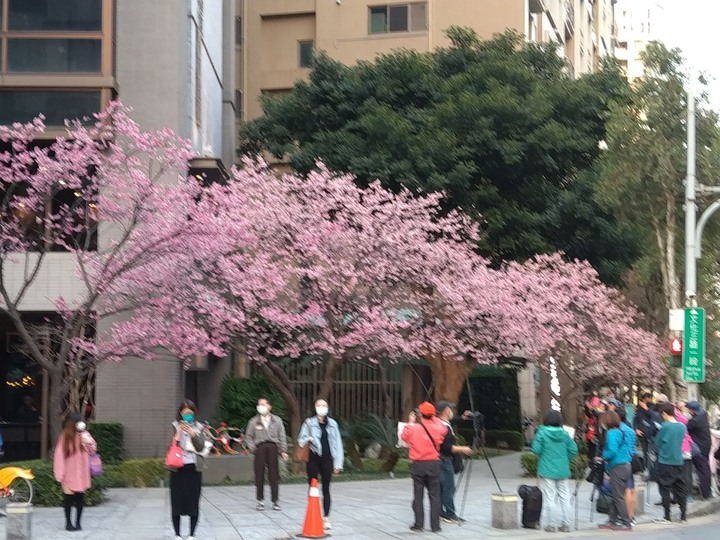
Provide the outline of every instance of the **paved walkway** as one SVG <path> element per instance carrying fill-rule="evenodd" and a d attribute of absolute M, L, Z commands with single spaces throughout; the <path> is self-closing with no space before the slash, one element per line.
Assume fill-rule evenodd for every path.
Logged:
<path fill-rule="evenodd" d="M 485 461 L 475 461 L 467 493 L 467 502 L 464 513 L 467 523 L 462 526 L 444 524 L 440 535 L 412 533 L 408 528 L 413 516 L 410 508 L 411 488 L 409 478 L 356 482 L 343 482 L 333 485 L 332 538 L 360 540 L 447 538 L 458 540 L 492 537 L 532 539 L 539 538 L 575 538 L 598 535 L 596 524 L 606 517 L 594 514 L 594 522 L 590 521 L 590 485 L 583 481 L 579 487 L 579 531 L 567 536 L 527 530 L 502 531 L 490 528 L 490 494 L 498 491 Z M 92 539 L 115 540 L 156 540 L 173 538 L 169 512 L 169 495 L 167 489 L 148 489 L 117 489 L 109 491 L 109 501 L 99 507 L 86 509 L 83 521 L 84 531 L 69 533 L 64 531 L 62 508 L 37 508 L 33 518 L 34 540 Z M 267 510 L 261 514 L 254 509 L 254 487 L 242 486 L 204 488 L 201 504 L 201 519 L 195 536 L 200 540 L 287 540 L 300 532 L 304 518 L 307 500 L 307 488 L 303 485 L 281 486 L 282 512 Z M 515 494 L 519 484 L 535 482 L 522 477 L 517 453 L 491 459 L 503 491 Z M 649 523 L 658 512 L 652 502 L 658 499 L 656 486 L 652 485 L 649 490 L 648 514 L 639 520 L 638 530 L 654 531 L 659 526 Z M 691 513 L 718 511 L 716 505 L 693 503 Z M 459 512 L 464 486 L 459 489 L 456 500 Z M 0 538 L 4 538 L 5 518 L 0 520 Z"/>

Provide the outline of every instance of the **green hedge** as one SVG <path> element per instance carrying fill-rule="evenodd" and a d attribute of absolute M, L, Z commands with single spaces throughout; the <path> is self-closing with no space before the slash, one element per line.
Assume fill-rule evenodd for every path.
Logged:
<path fill-rule="evenodd" d="M 487 447 L 501 448 L 505 448 L 518 451 L 522 450 L 524 443 L 524 437 L 523 433 L 515 431 L 499 430 L 488 430 L 485 435 L 485 439 Z"/>
<path fill-rule="evenodd" d="M 105 468 L 105 473 L 110 487 L 131 487 L 135 488 L 154 487 L 158 487 L 164 485 L 168 478 L 169 472 L 164 465 L 164 459 L 156 458 L 147 459 L 129 460 L 121 463 L 109 465 Z"/>
<path fill-rule="evenodd" d="M 531 452 L 525 452 L 520 455 L 520 464 L 525 476 L 536 477 L 539 457 L 535 454 Z M 586 476 L 586 472 L 588 464 L 588 457 L 583 454 L 578 454 L 573 459 L 571 463 L 571 472 L 573 479 L 584 479 Z"/>
<path fill-rule="evenodd" d="M 90 424 L 89 431 L 96 441 L 98 448 L 98 452 L 105 464 L 110 464 L 122 462 L 125 456 L 124 439 L 123 424 L 114 422 L 99 422 Z"/>
<path fill-rule="evenodd" d="M 61 506 L 64 498 L 60 484 L 54 479 L 52 461 L 33 460 L 33 461 L 9 463 L 4 466 L 14 466 L 31 469 L 35 477 L 33 484 L 34 493 L 33 498 L 33 504 L 39 506 Z M 99 504 L 104 501 L 106 489 L 110 487 L 110 479 L 104 475 L 102 476 L 93 478 L 92 486 L 86 494 L 86 504 L 91 506 Z"/>

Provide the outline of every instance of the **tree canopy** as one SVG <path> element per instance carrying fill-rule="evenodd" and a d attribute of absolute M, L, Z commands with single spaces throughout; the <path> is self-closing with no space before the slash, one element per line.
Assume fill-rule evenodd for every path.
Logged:
<path fill-rule="evenodd" d="M 352 173 L 363 187 L 377 178 L 389 190 L 405 187 L 417 193 L 443 191 L 446 207 L 459 207 L 482 223 L 481 252 L 496 262 L 509 259 L 523 260 L 536 254 L 564 250 L 570 257 L 587 258 L 608 282 L 619 283 L 621 274 L 637 256 L 638 244 L 630 229 L 617 227 L 611 214 L 603 210 L 587 192 L 593 187 L 577 175 L 590 167 L 598 155 L 598 143 L 605 137 L 605 120 L 611 101 L 622 97 L 627 85 L 616 66 L 608 64 L 597 73 L 573 80 L 553 46 L 524 43 L 517 34 L 507 33 L 483 42 L 470 30 L 453 27 L 447 31 L 453 45 L 429 53 L 401 50 L 352 66 L 343 65 L 318 52 L 308 81 L 299 81 L 288 95 L 263 99 L 264 116 L 243 126 L 241 153 L 268 151 L 277 156 L 287 156 L 295 170 L 306 175 L 320 158 L 331 170 Z M 594 249 L 587 249 L 586 240 L 591 237 Z"/>

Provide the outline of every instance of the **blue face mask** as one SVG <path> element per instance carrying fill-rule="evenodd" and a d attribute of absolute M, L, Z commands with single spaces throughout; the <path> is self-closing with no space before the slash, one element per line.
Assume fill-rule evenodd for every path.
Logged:
<path fill-rule="evenodd" d="M 192 423 L 193 422 L 195 417 L 194 414 L 190 413 L 188 414 L 183 414 L 182 417 L 183 421 L 188 423 Z"/>

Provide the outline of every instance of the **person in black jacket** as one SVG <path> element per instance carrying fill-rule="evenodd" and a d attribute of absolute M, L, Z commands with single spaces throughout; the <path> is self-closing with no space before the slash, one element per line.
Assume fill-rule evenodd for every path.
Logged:
<path fill-rule="evenodd" d="M 472 449 L 467 446 L 461 446 L 455 445 L 455 436 L 452 426 L 462 420 L 470 418 L 468 410 L 461 417 L 455 418 L 454 413 L 455 404 L 444 401 L 439 401 L 436 406 L 436 413 L 441 422 L 446 425 L 448 429 L 445 437 L 440 447 L 440 455 L 441 465 L 440 469 L 441 507 L 440 518 L 447 523 L 462 523 L 464 520 L 457 516 L 454 505 L 455 483 L 453 462 L 455 453 L 463 454 L 468 456 L 472 454 Z"/>
<path fill-rule="evenodd" d="M 662 423 L 662 417 L 654 410 L 652 402 L 653 397 L 651 393 L 647 392 L 642 394 L 639 400 L 633 427 L 640 442 L 645 462 L 645 468 L 648 468 L 650 464 L 649 454 L 650 446 Z"/>
<path fill-rule="evenodd" d="M 700 453 L 692 456 L 692 460 L 698 476 L 701 496 L 705 499 L 712 498 L 711 483 L 711 473 L 709 463 L 709 454 L 711 447 L 711 436 L 707 414 L 701 407 L 697 401 L 689 401 L 685 405 L 692 417 L 688 420 L 687 428 L 688 432 L 699 448 Z"/>

